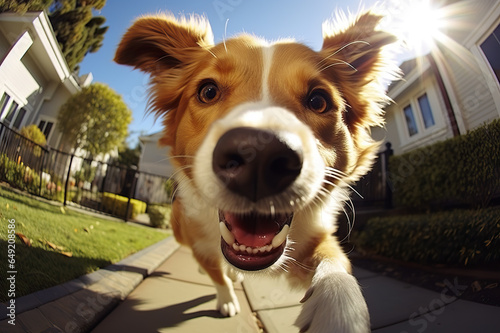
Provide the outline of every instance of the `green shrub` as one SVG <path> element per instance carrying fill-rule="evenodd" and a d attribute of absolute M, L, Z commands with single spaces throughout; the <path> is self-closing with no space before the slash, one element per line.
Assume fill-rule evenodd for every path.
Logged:
<path fill-rule="evenodd" d="M 118 195 L 104 192 L 102 195 L 102 203 L 104 211 L 113 215 L 124 217 L 126 216 L 128 198 Z M 130 204 L 130 217 L 133 218 L 139 214 L 144 213 L 146 209 L 147 205 L 145 202 L 135 199 L 131 199 Z"/>
<path fill-rule="evenodd" d="M 0 179 L 3 179 L 14 187 L 34 193 L 38 193 L 40 185 L 40 177 L 37 172 L 34 171 L 22 163 L 17 163 L 9 158 L 3 153 L 0 157 Z"/>
<path fill-rule="evenodd" d="M 457 205 L 467 204 L 476 207 L 486 207 L 494 195 L 500 193 L 500 120 L 496 120 L 462 136 L 457 137 L 400 155 L 391 157 L 389 164 L 389 181 L 393 188 L 395 205 L 423 210 L 448 204 Z"/>
<path fill-rule="evenodd" d="M 46 137 L 36 125 L 33 124 L 20 129 L 20 134 L 33 142 L 25 142 L 24 144 L 31 149 L 34 156 L 39 157 L 41 156 L 42 150 L 40 147 L 46 145 Z M 38 146 L 36 144 L 41 145 Z"/>
<path fill-rule="evenodd" d="M 428 214 L 374 218 L 368 221 L 364 229 L 353 234 L 352 240 L 360 252 L 375 254 L 395 259 L 426 264 L 442 264 L 466 266 L 488 265 L 500 262 L 500 206 L 481 210 L 458 210 Z"/>
<path fill-rule="evenodd" d="M 173 179 L 170 178 L 164 182 L 164 188 L 168 198 L 171 200 L 172 200 L 175 189 L 175 183 Z"/>
<path fill-rule="evenodd" d="M 46 138 L 44 134 L 42 132 L 37 125 L 33 124 L 32 125 L 26 126 L 20 129 L 20 134 L 34 142 L 42 146 L 46 145 Z"/>
<path fill-rule="evenodd" d="M 73 173 L 73 177 L 75 180 L 76 185 L 79 186 L 81 182 L 91 182 L 94 180 L 96 173 L 96 167 L 92 167 L 86 160 L 82 165 L 81 169 Z"/>
<path fill-rule="evenodd" d="M 158 228 L 166 228 L 170 226 L 169 222 L 170 220 L 171 205 L 148 205 L 147 212 L 149 216 L 151 225 Z"/>

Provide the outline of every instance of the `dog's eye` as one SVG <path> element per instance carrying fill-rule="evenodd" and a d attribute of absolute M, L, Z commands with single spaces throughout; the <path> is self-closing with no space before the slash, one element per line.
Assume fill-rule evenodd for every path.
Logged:
<path fill-rule="evenodd" d="M 216 101 L 217 101 L 220 96 L 220 92 L 219 89 L 215 83 L 211 82 L 207 82 L 201 86 L 199 90 L 198 95 L 199 100 L 203 103 L 212 103 Z"/>
<path fill-rule="evenodd" d="M 328 99 L 327 96 L 326 98 L 323 92 L 316 91 L 318 92 L 312 92 L 309 96 L 307 100 L 307 107 L 311 110 L 317 113 L 322 113 L 326 112 L 331 108 L 331 104 Z"/>

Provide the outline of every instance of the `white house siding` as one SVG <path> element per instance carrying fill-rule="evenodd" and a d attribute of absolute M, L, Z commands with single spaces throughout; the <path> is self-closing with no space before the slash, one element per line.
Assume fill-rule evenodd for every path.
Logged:
<path fill-rule="evenodd" d="M 487 84 L 487 80 L 484 76 L 475 58 L 469 53 L 467 58 L 469 61 L 465 62 L 449 51 L 447 50 L 443 52 L 446 60 L 446 69 L 445 76 L 449 77 L 448 91 L 454 95 L 453 102 L 453 106 L 457 115 L 462 118 L 464 126 L 460 132 L 471 130 L 498 117 L 499 115 L 493 97 Z M 441 71 L 444 68 L 440 66 Z"/>
<path fill-rule="evenodd" d="M 61 106 L 73 95 L 69 92 L 63 84 L 58 84 L 51 94 L 47 93 L 44 97 L 43 105 L 42 104 L 38 113 L 37 119 L 34 119 L 34 123 L 38 125 L 41 120 L 53 122 L 55 126 L 53 127 L 52 132 L 49 137 L 48 144 L 53 147 L 59 148 L 60 133 L 56 124 L 57 122 L 57 116 Z"/>
<path fill-rule="evenodd" d="M 385 126 L 383 128 L 379 127 L 373 128 L 371 133 L 373 139 L 379 142 L 390 142 L 393 149 L 395 148 L 399 153 L 401 145 L 401 141 L 398 134 L 397 136 L 398 131 L 396 126 L 395 113 L 396 112 L 392 110 L 396 107 L 392 106 L 386 108 L 385 122 Z M 380 147 L 380 151 L 383 151 L 385 149 L 385 145 L 382 144 Z"/>
<path fill-rule="evenodd" d="M 92 75 L 86 75 L 79 79 L 72 75 L 60 50 L 56 40 L 48 18 L 44 12 L 29 12 L 23 15 L 19 15 L 12 13 L 4 13 L 0 15 L 0 98 L 6 92 L 10 97 L 8 106 L 14 101 L 18 104 L 18 110 L 25 109 L 26 113 L 19 127 L 31 124 L 39 125 L 42 120 L 45 125 L 45 134 L 49 133 L 47 142 L 50 146 L 69 151 L 69 147 L 60 147 L 61 136 L 58 130 L 57 121 L 57 115 L 61 107 L 70 97 L 92 81 Z M 7 115 L 5 110 L 0 119 L 1 121 Z"/>
<path fill-rule="evenodd" d="M 448 41 L 438 41 L 438 48 L 433 50 L 431 54 L 436 63 L 454 112 L 459 131 L 463 134 L 500 117 L 500 85 L 480 47 L 481 43 L 487 38 L 500 23 L 500 0 L 485 0 L 479 1 L 462 0 L 458 1 L 448 1 L 449 8 L 459 9 L 450 21 L 450 29 L 444 32 L 449 36 Z M 405 73 L 404 80 L 392 84 L 389 90 L 389 95 L 396 103 L 386 108 L 386 132 L 376 129 L 373 133 L 374 138 L 391 142 L 396 155 L 454 136 L 444 101 L 444 97 L 437 83 L 437 75 L 426 57 L 406 61 L 402 66 Z M 430 128 L 410 137 L 404 117 L 403 110 L 410 99 L 415 99 L 426 90 L 437 125 Z M 422 66 L 416 66 L 420 62 Z M 442 120 L 438 121 L 437 116 Z"/>
<path fill-rule="evenodd" d="M 435 77 L 427 58 L 423 58 L 418 62 L 412 64 L 408 62 L 403 65 L 402 70 L 406 72 L 405 79 L 397 82 L 392 85 L 388 93 L 394 102 L 385 108 L 386 114 L 385 116 L 386 124 L 384 129 L 374 129 L 372 133 L 373 138 L 377 140 L 383 140 L 391 143 L 395 154 L 400 154 L 414 149 L 423 146 L 449 138 L 453 136 L 452 128 L 446 113 L 446 106 L 440 91 Z M 417 106 L 417 98 L 425 94 L 427 94 L 435 124 L 429 128 L 425 128 Z M 403 108 L 411 104 L 417 122 L 419 126 L 417 134 L 412 136 L 409 135 L 407 126 L 403 112 Z M 384 145 L 381 149 L 385 149 Z"/>
<path fill-rule="evenodd" d="M 160 132 L 147 136 L 139 137 L 142 144 L 142 148 L 141 155 L 138 167 L 140 171 L 146 172 L 167 177 L 169 177 L 173 174 L 174 170 L 172 166 L 169 161 L 170 149 L 169 147 L 162 147 L 158 145 L 158 140 L 161 136 Z"/>
<path fill-rule="evenodd" d="M 457 114 L 461 132 L 471 130 L 500 116 L 499 102 L 494 100 L 499 98 L 500 92 L 498 82 L 493 76 L 479 46 L 491 32 L 500 22 L 500 0 L 482 0 L 480 1 L 460 1 L 469 5 L 466 17 L 456 23 L 466 27 L 473 27 L 466 29 L 456 29 L 450 32 L 451 37 L 460 45 L 456 45 L 452 49 L 441 46 L 440 51 L 443 55 L 443 61 L 438 61 L 438 65 L 443 73 L 448 90 L 452 96 L 453 106 Z"/>
<path fill-rule="evenodd" d="M 145 136 L 139 138 L 142 148 L 138 168 L 141 173 L 137 181 L 135 196 L 138 199 L 150 203 L 164 203 L 169 202 L 170 198 L 165 190 L 165 182 L 173 175 L 174 170 L 169 161 L 170 148 L 159 146 L 158 141 L 162 134 L 160 132 Z"/>
<path fill-rule="evenodd" d="M 19 104 L 19 108 L 28 104 L 28 98 L 33 95 L 38 93 L 40 86 L 33 76 L 21 60 L 34 42 L 28 32 L 24 32 L 15 42 L 12 46 L 9 53 L 4 58 L 0 65 L 0 94 L 7 93 Z M 5 117 L 4 113 L 1 117 Z"/>

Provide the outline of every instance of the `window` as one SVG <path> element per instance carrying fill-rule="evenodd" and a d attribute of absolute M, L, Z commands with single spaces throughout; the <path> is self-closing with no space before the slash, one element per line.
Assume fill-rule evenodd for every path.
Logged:
<path fill-rule="evenodd" d="M 26 109 L 22 108 L 23 109 L 20 109 L 16 117 L 15 121 L 12 128 L 19 129 L 22 123 L 24 117 L 26 113 Z"/>
<path fill-rule="evenodd" d="M 2 116 L 10 99 L 10 96 L 8 94 L 4 93 L 0 101 L 0 117 Z M 1 121 L 1 117 L 0 119 Z"/>
<path fill-rule="evenodd" d="M 500 24 L 495 29 L 490 36 L 488 36 L 484 42 L 480 46 L 492 69 L 498 81 L 500 82 Z"/>
<path fill-rule="evenodd" d="M 0 101 L 0 115 L 4 116 L 3 120 L 9 128 L 12 124 L 12 128 L 19 129 L 27 112 L 25 108 L 18 109 L 19 104 L 14 101 L 10 102 L 12 98 L 8 94 L 4 93 Z"/>
<path fill-rule="evenodd" d="M 41 131 L 42 131 L 48 141 L 53 125 L 53 122 L 52 122 L 41 120 L 38 126 Z"/>
<path fill-rule="evenodd" d="M 408 130 L 409 136 L 412 136 L 418 133 L 418 130 L 413 111 L 413 110 L 410 104 L 408 106 L 404 108 L 404 113 L 407 126 Z"/>
<path fill-rule="evenodd" d="M 435 121 L 432 112 L 429 101 L 427 95 L 428 94 L 425 94 L 418 98 L 418 103 L 424 123 L 425 128 L 427 129 L 435 125 Z"/>
<path fill-rule="evenodd" d="M 17 103 L 13 101 L 6 116 L 4 120 L 5 120 L 6 124 L 10 125 L 13 119 L 18 107 L 18 105 Z"/>
<path fill-rule="evenodd" d="M 427 93 L 425 93 L 410 102 L 403 110 L 404 117 L 409 137 L 412 137 L 427 130 L 431 128 L 436 124 L 434 116 L 429 99 Z"/>

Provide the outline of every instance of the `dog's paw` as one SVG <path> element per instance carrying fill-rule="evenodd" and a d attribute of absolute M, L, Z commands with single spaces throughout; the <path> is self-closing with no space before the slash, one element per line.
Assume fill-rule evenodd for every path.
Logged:
<path fill-rule="evenodd" d="M 223 297 L 218 297 L 217 302 L 217 309 L 223 316 L 227 317 L 231 317 L 236 315 L 236 314 L 240 312 L 240 306 L 238 301 L 236 297 L 233 299 L 234 298 L 228 299 L 223 299 Z"/>
<path fill-rule="evenodd" d="M 233 288 L 228 277 L 225 277 L 229 285 L 220 285 L 216 284 L 217 294 L 217 303 L 216 308 L 223 316 L 227 317 L 231 317 L 235 315 L 240 312 L 240 306 L 237 298 Z"/>
<path fill-rule="evenodd" d="M 301 301 L 304 304 L 301 312 L 295 323 L 300 329 L 300 333 L 322 333 L 331 332 L 354 333 L 363 333 L 370 332 L 370 323 L 368 310 L 356 279 L 352 275 L 345 273 L 337 272 L 332 273 L 313 279 L 313 283 Z"/>

